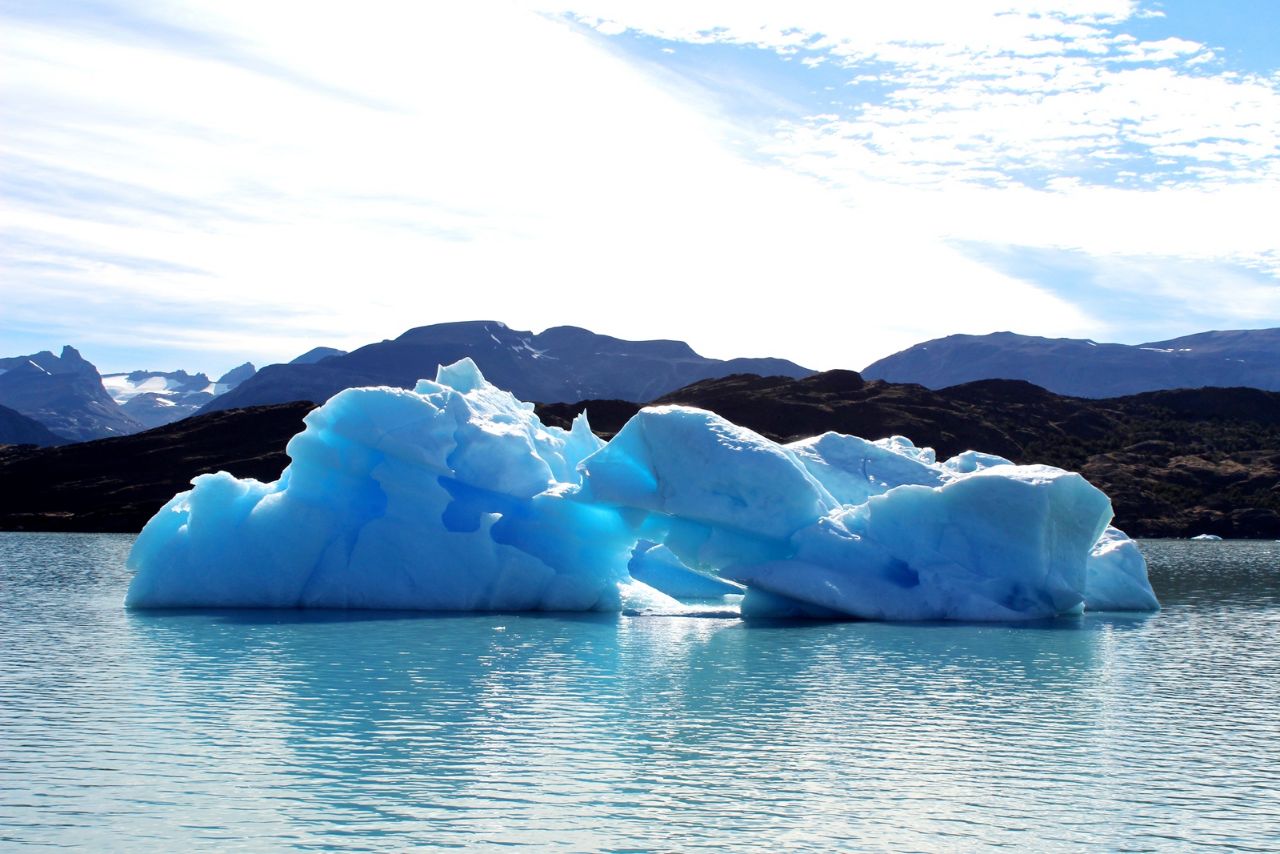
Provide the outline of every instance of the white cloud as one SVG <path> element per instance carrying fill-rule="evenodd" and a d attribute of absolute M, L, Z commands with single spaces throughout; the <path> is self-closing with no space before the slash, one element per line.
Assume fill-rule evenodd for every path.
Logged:
<path fill-rule="evenodd" d="M 222 350 L 227 358 L 286 359 L 316 344 L 353 347 L 423 323 L 491 316 L 528 329 L 569 322 L 624 337 L 682 337 L 710 355 L 781 355 L 818 367 L 855 366 L 939 333 L 1007 328 L 1047 335 L 1094 335 L 1104 322 L 1030 282 L 1007 275 L 952 245 L 965 240 L 1074 247 L 1087 252 L 1240 260 L 1274 270 L 1277 244 L 1259 217 L 1243 218 L 1236 207 L 1275 197 L 1264 182 L 1130 192 L 1065 179 L 1047 191 L 1011 186 L 1006 165 L 1125 154 L 1114 129 L 1138 103 L 1146 111 L 1127 133 L 1162 156 L 1187 157 L 1228 172 L 1263 150 L 1273 126 L 1244 120 L 1271 107 L 1276 81 L 1191 78 L 1117 60 L 1134 54 L 1196 56 L 1188 44 L 1116 42 L 1107 26 L 1133 13 L 1131 3 L 1078 3 L 1072 15 L 996 15 L 1003 4 L 887 5 L 882 15 L 826 4 L 594 4 L 577 6 L 595 30 L 509 5 L 378 3 L 356 9 L 309 3 L 192 3 L 162 8 L 125 7 L 105 23 L 63 14 L 5 21 L 0 174 L 9 176 L 1 209 L 4 323 L 25 330 L 52 328 L 112 345 L 130 340 Z M 873 110 L 778 124 L 770 137 L 735 123 L 705 86 L 611 48 L 623 26 L 683 42 L 749 43 L 830 65 L 868 58 L 894 64 L 902 96 Z M 1232 121 L 1243 126 L 1230 140 L 1205 136 Z"/>
<path fill-rule="evenodd" d="M 770 151 L 783 161 L 806 169 L 814 158 L 837 160 L 837 168 L 906 183 L 1019 182 L 1040 178 L 1027 172 L 1090 173 L 1109 163 L 1133 162 L 1132 177 L 1156 182 L 1171 175 L 1194 184 L 1206 178 L 1280 178 L 1280 88 L 1262 76 L 1197 68 L 1212 58 L 1210 47 L 1178 36 L 1142 42 L 1119 28 L 1140 12 L 1136 3 L 1107 1 L 1068 3 L 1008 0 L 959 3 L 928 0 L 882 4 L 623 3 L 612 0 L 583 0 L 570 7 L 658 37 L 697 44 L 728 43 L 805 56 L 806 63 L 828 60 L 848 67 L 850 80 L 872 81 L 889 91 L 871 104 L 855 99 L 842 111 L 782 125 L 780 141 Z M 1191 160 L 1180 169 L 1150 169 L 1152 155 Z"/>
<path fill-rule="evenodd" d="M 610 0 L 579 0 L 571 8 L 626 24 L 639 32 L 681 42 L 738 44 L 801 57 L 806 64 L 843 65 L 850 83 L 872 83 L 879 90 L 873 100 L 861 100 L 856 87 L 844 105 L 794 121 L 782 119 L 760 150 L 793 170 L 825 181 L 852 207 L 877 211 L 883 220 L 943 239 L 1081 250 L 1123 270 L 1140 258 L 1164 257 L 1170 270 L 1182 258 L 1203 274 L 1205 261 L 1249 267 L 1280 279 L 1280 242 L 1266 212 L 1280 191 L 1280 88 L 1276 78 L 1205 65 L 1215 58 L 1211 47 L 1179 36 L 1143 41 L 1123 31 L 1129 20 L 1163 14 L 1128 0 L 1070 3 L 1006 0 L 872 4 L 621 3 Z M 1275 322 L 1280 313 L 1274 296 L 1238 300 L 1256 311 L 1236 315 L 1241 322 Z M 1224 272 L 1212 286 L 1230 289 L 1231 277 Z"/>
<path fill-rule="evenodd" d="M 32 327 L 49 308 L 40 281 L 100 294 L 103 302 L 184 304 L 223 316 L 220 327 L 202 332 L 208 345 L 281 359 L 312 343 L 354 346 L 423 323 L 490 315 L 527 328 L 572 322 L 623 336 L 681 336 L 712 355 L 782 355 L 823 367 L 858 364 L 922 335 L 934 311 L 959 324 L 1039 316 L 1046 331 L 1085 328 L 1089 321 L 1059 299 L 968 260 L 955 250 L 846 207 L 824 186 L 780 168 L 749 162 L 725 148 L 722 124 L 572 27 L 530 13 L 452 8 L 448 17 L 414 3 L 355 18 L 329 7 L 184 6 L 183 24 L 209 36 L 214 48 L 190 50 L 70 26 L 63 20 L 14 24 L 3 103 L 21 121 L 0 145 L 9 169 L 40 176 L 42 194 L 11 193 L 0 213 L 0 229 L 29 238 L 9 248 L 4 289 L 10 320 Z M 85 336 L 117 341 L 131 320 L 104 312 Z M 155 337 L 155 321 L 122 334 Z M 240 306 L 229 318 L 213 308 Z M 271 56 L 267 72 L 254 59 Z"/>

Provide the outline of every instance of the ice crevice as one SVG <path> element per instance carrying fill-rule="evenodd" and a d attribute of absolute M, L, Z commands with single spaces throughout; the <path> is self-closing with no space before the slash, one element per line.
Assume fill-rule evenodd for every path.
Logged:
<path fill-rule="evenodd" d="M 531 406 L 490 384 L 467 358 L 408 389 L 348 388 L 308 415 L 288 448 L 291 464 L 273 485 L 220 473 L 198 477 L 148 522 L 129 557 L 135 575 L 126 600 L 129 607 L 290 607 L 508 611 L 545 610 L 720 614 L 739 598 L 744 619 L 805 617 L 901 620 L 1030 620 L 1097 610 L 1158 609 L 1138 546 L 1113 527 L 1108 497 L 1075 473 L 969 451 L 938 463 L 933 452 L 899 436 L 874 441 L 833 433 L 782 445 L 705 410 L 670 405 L 640 410 L 607 444 L 593 435 L 584 412 L 567 430 L 542 424 Z"/>

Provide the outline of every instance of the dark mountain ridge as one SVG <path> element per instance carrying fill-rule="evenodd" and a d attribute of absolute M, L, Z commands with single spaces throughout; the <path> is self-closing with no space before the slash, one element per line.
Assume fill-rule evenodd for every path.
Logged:
<path fill-rule="evenodd" d="M 330 347 L 318 346 L 296 357 L 290 361 L 290 364 L 312 364 L 333 356 L 338 356 L 345 355 L 346 351 Z"/>
<path fill-rule="evenodd" d="M 240 477 L 253 477 L 267 481 L 276 479 L 289 460 L 284 452 L 289 439 L 303 429 L 302 418 L 314 405 L 305 402 L 215 413 L 188 419 L 129 436 L 77 443 L 55 448 L 0 448 L 0 530 L 111 532 L 136 532 L 173 495 L 188 488 L 190 479 L 199 474 L 225 470 Z"/>
<path fill-rule="evenodd" d="M 702 357 L 683 342 L 666 340 L 628 341 L 569 326 L 554 327 L 538 334 L 514 330 L 497 321 L 469 321 L 412 328 L 395 339 L 367 345 L 345 354 L 327 356 L 316 362 L 268 366 L 233 390 L 209 403 L 204 411 L 296 400 L 324 400 L 345 388 L 380 384 L 410 389 L 422 377 L 435 377 L 436 366 L 471 357 L 490 381 L 526 400 L 550 401 L 607 398 L 644 401 L 703 378 L 753 371 L 801 377 L 813 372 L 786 360 L 772 358 L 719 360 Z"/>
<path fill-rule="evenodd" d="M 215 395 L 220 395 L 244 382 L 254 376 L 256 372 L 255 366 L 250 362 L 245 362 L 223 374 L 216 382 L 214 391 Z"/>
<path fill-rule="evenodd" d="M 53 433 L 38 422 L 8 407 L 0 406 L 0 447 L 7 445 L 30 445 L 47 447 L 66 444 L 68 440 Z"/>
<path fill-rule="evenodd" d="M 982 379 L 1023 379 L 1059 394 L 1095 398 L 1122 396 L 1163 389 L 1210 387 L 1250 387 L 1273 391 L 1280 390 L 1280 328 L 1205 332 L 1173 339 L 1137 345 L 1111 344 L 1079 339 L 1052 339 L 1001 332 L 984 335 L 954 335 L 921 343 L 870 364 L 862 373 L 868 378 L 903 383 L 917 383 L 933 390 Z"/>

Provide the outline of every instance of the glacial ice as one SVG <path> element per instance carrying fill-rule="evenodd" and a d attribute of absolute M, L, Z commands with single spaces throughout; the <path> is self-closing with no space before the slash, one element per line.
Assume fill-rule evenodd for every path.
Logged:
<path fill-rule="evenodd" d="M 713 599 L 729 595 L 742 594 L 743 588 L 707 572 L 702 572 L 689 568 L 666 546 L 642 540 L 636 547 L 627 568 L 632 578 L 679 600 L 698 599 Z"/>
<path fill-rule="evenodd" d="M 1158 609 L 1159 605 L 1148 581 L 1146 563 L 1136 544 L 1122 531 L 1109 526 L 1092 549 L 1087 567 L 1085 606 L 1088 610 L 1145 611 Z"/>
<path fill-rule="evenodd" d="M 873 442 L 833 433 L 783 446 L 709 412 L 682 406 L 645 408 L 606 444 L 591 433 L 585 412 L 566 430 L 542 425 L 530 405 L 489 384 L 468 358 L 407 390 L 384 388 L 347 389 L 307 416 L 305 429 L 289 442 L 290 465 L 274 484 L 219 473 L 197 477 L 145 526 L 129 559 L 136 572 L 126 600 L 129 607 L 286 607 L 442 610 L 617 610 L 743 592 L 743 617 L 848 617 L 897 620 L 1025 620 L 1079 612 L 1082 608 L 1151 610 L 1158 607 L 1136 545 L 1110 527 L 1111 502 L 1079 475 L 1046 466 L 1017 466 L 1000 457 L 970 451 L 939 464 L 931 451 L 899 436 Z"/>

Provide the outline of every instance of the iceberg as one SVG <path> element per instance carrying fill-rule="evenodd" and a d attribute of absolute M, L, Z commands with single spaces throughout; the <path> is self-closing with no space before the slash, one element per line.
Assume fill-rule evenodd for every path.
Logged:
<path fill-rule="evenodd" d="M 1088 610 L 1143 611 L 1157 610 L 1159 605 L 1149 583 L 1145 560 L 1135 543 L 1120 530 L 1109 526 L 1091 550 L 1087 571 L 1085 606 Z"/>
<path fill-rule="evenodd" d="M 1138 548 L 1112 527 L 1110 500 L 1077 474 L 1045 466 L 1023 466 L 972 450 L 944 462 L 900 436 L 874 441 L 833 433 L 782 445 L 707 411 L 677 405 L 642 409 L 606 444 L 592 433 L 585 412 L 566 430 L 542 424 L 531 405 L 491 385 L 467 358 L 408 389 L 348 388 L 311 413 L 287 449 L 291 463 L 273 484 L 222 473 L 198 476 L 147 523 L 129 556 L 134 575 L 125 603 L 132 608 L 223 607 L 411 609 L 453 611 L 608 611 L 740 594 L 744 618 L 808 617 L 901 620 L 1026 620 L 1078 613 L 1087 608 L 1149 610 L 1158 607 Z"/>

